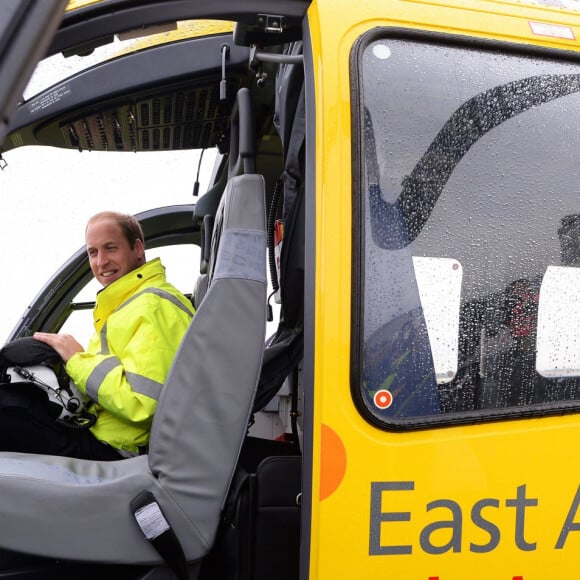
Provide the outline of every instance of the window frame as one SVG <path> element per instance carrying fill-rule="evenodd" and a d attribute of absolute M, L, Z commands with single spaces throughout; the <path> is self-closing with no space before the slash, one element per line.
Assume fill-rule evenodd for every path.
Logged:
<path fill-rule="evenodd" d="M 563 63 L 580 64 L 580 54 L 571 51 L 443 33 L 412 30 L 386 26 L 369 29 L 356 40 L 351 50 L 350 59 L 351 112 L 352 132 L 352 239 L 351 268 L 352 275 L 350 382 L 351 397 L 358 412 L 367 422 L 380 430 L 398 432 L 403 432 L 465 424 L 485 423 L 503 420 L 524 419 L 580 412 L 580 399 L 502 408 L 484 408 L 408 418 L 378 417 L 372 413 L 364 399 L 363 373 L 365 282 L 365 201 L 367 192 L 362 189 L 366 180 L 363 141 L 364 109 L 362 73 L 362 59 L 366 48 L 376 40 L 389 38 L 407 41 L 500 52 L 501 54 L 557 60 Z"/>

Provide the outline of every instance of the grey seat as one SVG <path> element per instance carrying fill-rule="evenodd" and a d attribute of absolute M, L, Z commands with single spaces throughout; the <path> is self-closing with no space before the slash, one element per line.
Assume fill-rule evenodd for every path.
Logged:
<path fill-rule="evenodd" d="M 105 563 L 160 564 L 162 559 L 140 530 L 130 508 L 131 500 L 143 491 L 152 493 L 183 548 L 188 563 L 201 559 L 211 547 L 245 433 L 261 365 L 265 331 L 266 297 L 266 258 L 264 182 L 262 176 L 249 174 L 230 179 L 218 210 L 221 234 L 212 243 L 215 259 L 207 292 L 183 340 L 161 395 L 152 429 L 148 454 L 115 462 L 99 462 L 60 457 L 0 452 L 0 547 L 48 557 Z"/>

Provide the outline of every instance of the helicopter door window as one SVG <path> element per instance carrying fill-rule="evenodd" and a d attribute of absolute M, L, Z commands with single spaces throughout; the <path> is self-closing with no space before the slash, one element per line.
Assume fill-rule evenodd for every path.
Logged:
<path fill-rule="evenodd" d="M 571 184 L 580 182 L 580 165 L 575 157 L 580 148 L 580 121 L 575 113 L 580 107 L 580 68 L 577 62 L 489 48 L 486 44 L 435 41 L 431 36 L 406 38 L 402 32 L 376 29 L 360 38 L 353 57 L 352 85 L 357 143 L 352 147 L 359 173 L 355 180 L 354 253 L 352 393 L 362 415 L 373 424 L 390 428 L 423 428 L 436 424 L 537 414 L 561 411 L 563 401 L 568 409 L 580 409 L 580 359 L 578 355 L 580 310 L 575 267 L 560 279 L 567 280 L 559 289 L 547 267 L 552 264 L 577 265 L 580 261 L 580 199 Z"/>

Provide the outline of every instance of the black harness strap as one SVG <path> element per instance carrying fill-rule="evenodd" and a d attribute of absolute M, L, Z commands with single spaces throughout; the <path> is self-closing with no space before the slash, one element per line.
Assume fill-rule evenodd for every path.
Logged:
<path fill-rule="evenodd" d="M 153 494 L 148 491 L 141 491 L 131 502 L 131 509 L 138 524 L 145 537 L 154 547 L 179 580 L 188 580 L 187 564 L 182 547 L 176 535 L 163 514 L 160 507 Z"/>

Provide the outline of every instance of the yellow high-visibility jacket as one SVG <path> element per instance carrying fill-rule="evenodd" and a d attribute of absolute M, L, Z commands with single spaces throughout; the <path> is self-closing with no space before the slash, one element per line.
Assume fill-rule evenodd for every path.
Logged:
<path fill-rule="evenodd" d="M 101 290 L 97 295 L 94 316 L 95 333 L 90 340 L 86 351 L 73 355 L 66 364 L 67 373 L 81 391 L 91 399 L 89 411 L 97 415 L 97 421 L 91 429 L 96 438 L 129 455 L 138 452 L 139 448 L 147 445 L 153 417 L 162 388 L 181 340 L 190 322 L 194 310 L 189 300 L 173 286 L 166 281 L 165 270 L 159 259 L 155 259 L 132 271 Z"/>

